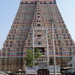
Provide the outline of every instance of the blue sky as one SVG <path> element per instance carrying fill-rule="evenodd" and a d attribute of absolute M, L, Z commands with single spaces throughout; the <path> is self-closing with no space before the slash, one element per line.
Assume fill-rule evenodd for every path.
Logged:
<path fill-rule="evenodd" d="M 3 46 L 3 44 L 11 27 L 12 23 L 14 19 L 19 6 L 20 0 L 0 0 L 0 50 Z M 74 41 L 75 43 L 75 0 L 57 0 L 57 4 L 60 11 L 64 20 L 67 27 L 72 37 L 72 38 Z"/>

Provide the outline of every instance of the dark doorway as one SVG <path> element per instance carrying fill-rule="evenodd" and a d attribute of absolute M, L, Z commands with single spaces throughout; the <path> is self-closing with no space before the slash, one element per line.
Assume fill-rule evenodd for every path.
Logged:
<path fill-rule="evenodd" d="M 49 61 L 50 65 L 54 65 L 52 64 L 54 63 L 52 59 L 50 59 L 50 63 Z"/>
<path fill-rule="evenodd" d="M 37 75 L 49 75 L 49 70 L 47 69 L 40 69 L 37 71 Z"/>

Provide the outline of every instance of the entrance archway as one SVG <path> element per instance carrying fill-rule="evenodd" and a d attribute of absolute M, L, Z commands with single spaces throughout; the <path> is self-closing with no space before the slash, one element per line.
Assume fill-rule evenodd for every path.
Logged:
<path fill-rule="evenodd" d="M 49 75 L 49 70 L 47 69 L 40 69 L 37 71 L 37 75 Z"/>

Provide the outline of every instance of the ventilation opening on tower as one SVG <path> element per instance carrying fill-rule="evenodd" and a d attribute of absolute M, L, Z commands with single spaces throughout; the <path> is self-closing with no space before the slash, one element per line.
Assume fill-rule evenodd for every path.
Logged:
<path fill-rule="evenodd" d="M 21 4 L 23 4 L 23 1 L 21 1 Z"/>
<path fill-rule="evenodd" d="M 43 43 L 39 42 L 38 41 L 38 45 L 41 45 Z"/>
<path fill-rule="evenodd" d="M 36 13 L 39 15 L 40 15 L 40 13 Z"/>
<path fill-rule="evenodd" d="M 42 4 L 42 1 L 40 1 L 40 4 Z"/>
<path fill-rule="evenodd" d="M 46 4 L 46 1 L 44 1 L 43 4 Z"/>
<path fill-rule="evenodd" d="M 33 1 L 31 1 L 31 4 L 33 4 Z"/>
<path fill-rule="evenodd" d="M 52 4 L 52 1 L 48 2 L 51 4 Z"/>
<path fill-rule="evenodd" d="M 41 35 L 37 35 L 37 37 L 41 37 Z"/>
<path fill-rule="evenodd" d="M 37 26 L 40 26 L 40 24 L 37 24 Z"/>
<path fill-rule="evenodd" d="M 39 18 L 37 21 L 38 22 L 40 22 Z"/>
<path fill-rule="evenodd" d="M 25 1 L 25 4 L 27 4 L 27 1 Z"/>

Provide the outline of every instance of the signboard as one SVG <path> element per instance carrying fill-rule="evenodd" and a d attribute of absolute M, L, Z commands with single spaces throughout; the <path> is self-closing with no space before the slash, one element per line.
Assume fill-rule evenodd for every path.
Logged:
<path fill-rule="evenodd" d="M 42 63 L 44 62 L 40 63 L 39 62 L 39 67 L 42 68 L 47 68 L 47 63 Z"/>

